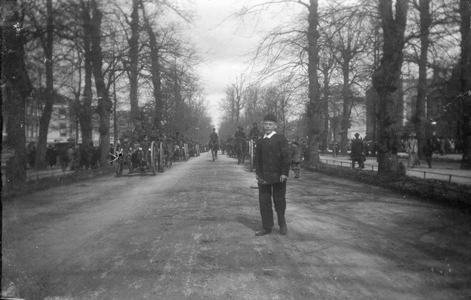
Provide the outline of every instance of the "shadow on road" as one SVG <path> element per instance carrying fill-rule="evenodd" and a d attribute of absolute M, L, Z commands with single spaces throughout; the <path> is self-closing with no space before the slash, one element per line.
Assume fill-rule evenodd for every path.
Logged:
<path fill-rule="evenodd" d="M 238 216 L 240 217 L 236 217 L 236 221 L 249 228 L 255 231 L 260 229 L 260 220 L 255 218 L 250 218 L 243 216 Z"/>

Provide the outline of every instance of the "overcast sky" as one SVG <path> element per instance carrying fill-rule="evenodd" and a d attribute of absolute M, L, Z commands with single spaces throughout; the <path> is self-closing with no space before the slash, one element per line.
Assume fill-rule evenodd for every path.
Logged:
<path fill-rule="evenodd" d="M 282 11 L 279 6 L 270 11 L 266 11 L 258 17 L 254 16 L 248 17 L 242 20 L 233 16 L 235 12 L 239 11 L 245 3 L 254 4 L 257 0 L 176 0 L 180 7 L 194 11 L 195 15 L 195 21 L 188 29 L 192 40 L 197 46 L 204 61 L 198 69 L 207 98 L 210 113 L 216 126 L 220 123 L 221 113 L 219 109 L 219 100 L 225 96 L 224 90 L 228 84 L 235 83 L 236 77 L 243 73 L 246 78 L 250 76 L 252 71 L 248 69 L 248 62 L 251 58 L 248 53 L 254 49 L 263 34 L 263 31 L 286 22 L 289 14 L 294 12 Z"/>

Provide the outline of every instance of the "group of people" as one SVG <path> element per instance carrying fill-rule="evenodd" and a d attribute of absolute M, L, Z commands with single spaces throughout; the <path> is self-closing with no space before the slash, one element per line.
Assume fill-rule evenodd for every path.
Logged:
<path fill-rule="evenodd" d="M 177 133 L 168 135 L 154 126 L 149 131 L 144 124 L 135 128 L 131 131 L 126 131 L 122 133 L 119 139 L 120 145 L 126 146 L 127 145 L 133 145 L 137 144 L 142 148 L 145 154 L 150 149 L 152 141 L 163 142 L 165 155 L 173 161 L 177 161 L 183 158 L 185 154 L 184 151 L 184 145 L 187 145 L 187 149 L 189 157 L 197 156 L 200 143 L 197 139 L 187 137 L 182 134 Z M 111 145 L 111 149 L 113 149 L 113 145 Z M 137 154 L 135 151 L 133 155 Z"/>
<path fill-rule="evenodd" d="M 410 133 L 408 139 L 405 143 L 405 149 L 408 154 L 408 167 L 413 168 L 418 165 L 420 166 L 420 161 L 418 153 L 419 151 L 418 141 L 415 133 Z M 433 138 L 428 138 L 425 145 L 423 145 L 422 150 L 425 156 L 425 159 L 429 167 L 432 168 L 432 156 L 434 152 Z"/>
<path fill-rule="evenodd" d="M 391 154 L 398 154 L 399 149 L 407 152 L 407 165 L 410 169 L 421 165 L 419 155 L 419 144 L 415 133 L 411 132 L 402 142 L 396 137 L 393 143 Z M 360 168 L 364 168 L 364 163 L 368 149 L 365 145 L 364 141 L 361 140 L 356 132 L 355 137 L 351 142 L 351 150 L 352 168 L 354 168 L 357 161 Z M 437 148 L 437 138 L 428 138 L 421 149 L 424 154 L 428 167 L 432 169 L 432 157 L 435 152 L 442 153 L 440 154 L 447 153 L 440 150 L 442 147 L 440 141 Z M 445 139 L 441 139 L 443 142 Z"/>
<path fill-rule="evenodd" d="M 99 147 L 94 146 L 91 141 L 88 145 L 79 144 L 75 145 L 65 144 L 60 144 L 48 145 L 46 152 L 46 164 L 52 169 L 59 165 L 64 172 L 68 168 L 71 170 L 95 168 L 99 165 L 100 151 Z M 31 144 L 27 153 L 28 159 L 28 163 L 31 169 L 35 167 L 37 151 L 35 145 Z"/>

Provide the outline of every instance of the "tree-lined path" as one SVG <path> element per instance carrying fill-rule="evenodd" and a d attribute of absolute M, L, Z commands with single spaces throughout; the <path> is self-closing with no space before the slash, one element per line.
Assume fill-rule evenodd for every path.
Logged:
<path fill-rule="evenodd" d="M 2 290 L 27 299 L 371 299 L 469 299 L 471 295 L 471 217 L 453 210 L 401 195 L 379 188 L 305 171 L 299 180 L 290 177 L 287 194 L 288 235 L 282 237 L 276 227 L 271 235 L 258 238 L 253 233 L 261 227 L 258 206 L 258 190 L 252 188 L 256 181 L 246 166 L 238 166 L 236 160 L 220 155 L 218 161 L 212 162 L 210 154 L 205 153 L 186 162 L 176 163 L 171 169 L 152 177 L 149 173 L 124 174 L 121 178 L 105 177 L 68 186 L 48 190 L 3 203 L 2 260 Z"/>

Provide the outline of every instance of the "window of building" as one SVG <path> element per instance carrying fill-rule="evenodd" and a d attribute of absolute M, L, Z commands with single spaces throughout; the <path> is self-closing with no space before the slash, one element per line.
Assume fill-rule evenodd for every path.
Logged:
<path fill-rule="evenodd" d="M 67 127 L 65 123 L 60 123 L 60 129 L 59 127 L 60 136 L 62 137 L 67 136 Z"/>
<path fill-rule="evenodd" d="M 59 118 L 61 119 L 65 119 L 66 117 L 67 110 L 64 108 L 60 108 L 59 111 Z"/>

